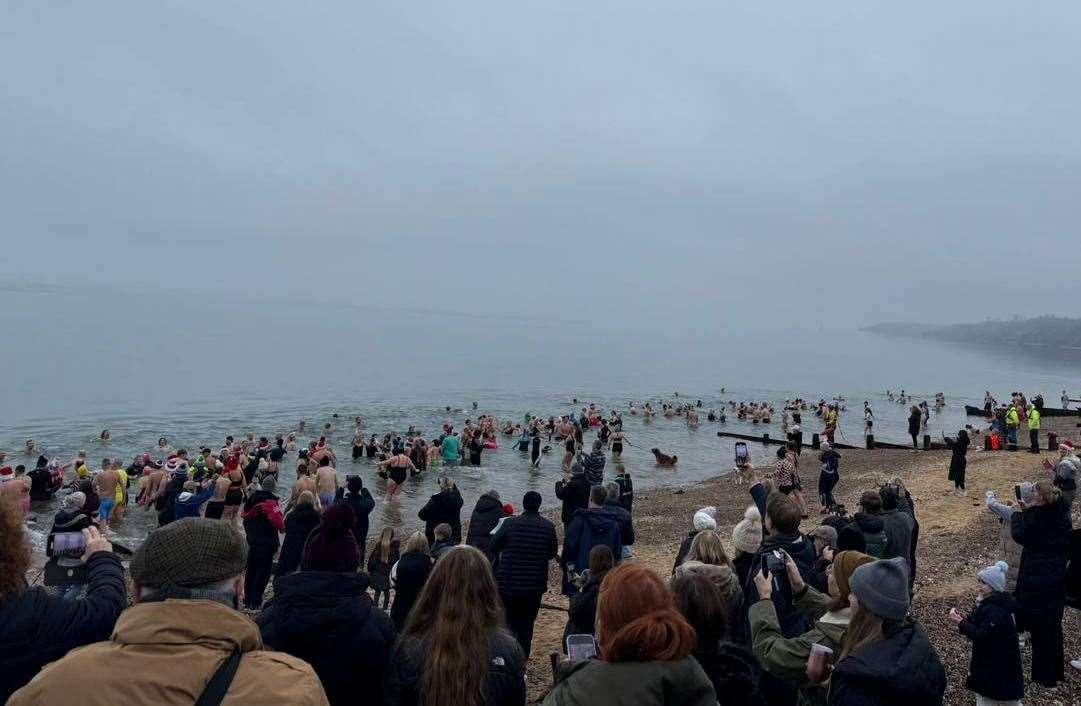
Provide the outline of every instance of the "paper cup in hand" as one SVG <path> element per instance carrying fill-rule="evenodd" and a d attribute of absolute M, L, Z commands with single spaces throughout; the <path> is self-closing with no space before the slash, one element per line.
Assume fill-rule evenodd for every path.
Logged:
<path fill-rule="evenodd" d="M 823 682 L 829 674 L 829 670 L 833 659 L 833 649 L 817 643 L 812 645 L 806 668 L 806 673 L 810 682 L 814 684 L 819 684 Z"/>

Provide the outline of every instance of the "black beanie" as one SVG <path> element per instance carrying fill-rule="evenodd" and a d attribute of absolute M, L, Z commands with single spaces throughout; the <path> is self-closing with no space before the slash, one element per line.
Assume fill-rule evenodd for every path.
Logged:
<path fill-rule="evenodd" d="M 337 503 L 326 509 L 318 526 L 311 531 L 304 547 L 301 564 L 301 570 L 347 573 L 356 573 L 360 563 L 360 552 L 352 530 L 355 524 L 355 514 L 347 504 Z"/>
<path fill-rule="evenodd" d="M 855 550 L 859 552 L 866 553 L 866 541 L 862 532 L 851 523 L 841 529 L 838 533 L 837 551 Z"/>

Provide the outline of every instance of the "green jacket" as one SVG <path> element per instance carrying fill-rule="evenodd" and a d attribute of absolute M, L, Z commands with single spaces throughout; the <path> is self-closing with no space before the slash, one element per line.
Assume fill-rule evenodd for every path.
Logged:
<path fill-rule="evenodd" d="M 749 619 L 751 624 L 753 653 L 764 671 L 800 688 L 800 704 L 826 704 L 826 686 L 809 684 L 806 675 L 806 665 L 813 644 L 821 644 L 834 650 L 835 655 L 839 653 L 852 609 L 826 612 L 833 599 L 807 585 L 804 592 L 795 598 L 794 604 L 796 608 L 816 621 L 812 629 L 798 637 L 786 638 L 782 634 L 774 605 L 770 600 L 759 601 L 750 608 Z"/>
<path fill-rule="evenodd" d="M 558 669 L 556 685 L 543 701 L 544 706 L 716 706 L 717 699 L 710 679 L 692 656 L 681 660 L 671 661 L 609 663 L 596 659 L 564 664 Z"/>

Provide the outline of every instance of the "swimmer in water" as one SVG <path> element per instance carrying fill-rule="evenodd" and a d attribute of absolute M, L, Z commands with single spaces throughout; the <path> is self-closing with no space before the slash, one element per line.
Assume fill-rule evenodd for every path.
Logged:
<path fill-rule="evenodd" d="M 37 453 L 37 448 L 35 443 L 33 439 L 28 439 L 25 443 L 24 450 L 26 455 L 33 455 Z"/>
<path fill-rule="evenodd" d="M 102 443 L 108 443 L 111 439 L 111 435 L 109 429 L 105 429 L 100 432 L 99 439 Z"/>

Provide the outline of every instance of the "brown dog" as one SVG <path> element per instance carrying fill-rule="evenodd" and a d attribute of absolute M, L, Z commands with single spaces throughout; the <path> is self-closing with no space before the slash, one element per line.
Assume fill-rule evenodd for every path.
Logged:
<path fill-rule="evenodd" d="M 678 461 L 678 457 L 674 455 L 670 456 L 660 452 L 658 448 L 653 448 L 651 451 L 655 457 L 657 465 L 670 467 L 676 465 Z"/>

